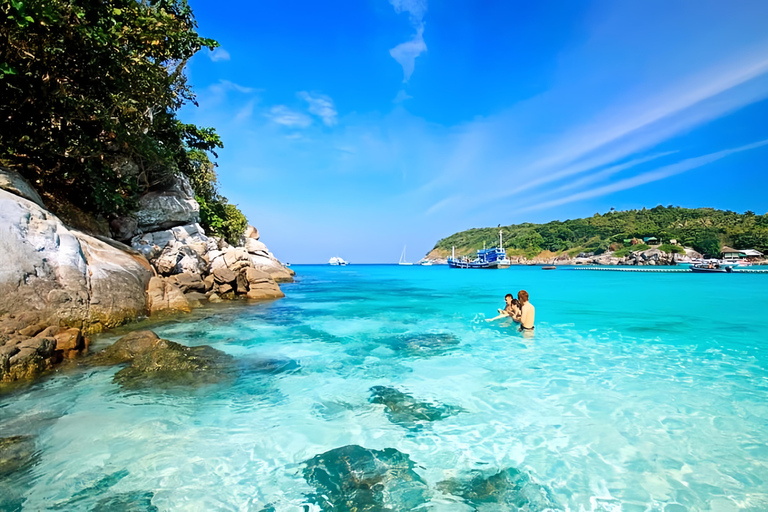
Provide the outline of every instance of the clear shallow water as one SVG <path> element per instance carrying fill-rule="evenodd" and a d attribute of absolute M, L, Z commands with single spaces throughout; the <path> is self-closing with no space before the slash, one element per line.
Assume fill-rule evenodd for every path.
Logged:
<path fill-rule="evenodd" d="M 69 510 L 116 509 L 112 500 L 150 504 L 161 510 L 261 510 L 270 503 L 277 510 L 300 510 L 312 488 L 302 479 L 302 462 L 322 452 L 354 443 L 372 449 L 397 448 L 417 463 L 416 470 L 433 489 L 437 482 L 473 469 L 519 468 L 551 492 L 564 511 L 768 511 L 768 275 L 708 275 L 542 270 L 524 267 L 492 272 L 452 270 L 442 267 L 352 266 L 344 268 L 297 266 L 300 282 L 284 286 L 287 298 L 267 304 L 210 309 L 153 328 L 160 336 L 188 345 L 208 344 L 236 357 L 242 370 L 234 383 L 187 392 L 122 391 L 111 379 L 118 368 L 72 368 L 22 390 L 0 395 L 0 436 L 28 433 L 36 434 L 37 465 L 0 484 L 0 510 L 23 502 L 23 510 Z M 370 403 L 372 386 L 390 386 L 425 401 L 453 406 L 462 412 L 417 426 L 392 423 L 382 405 Z M 527 288 L 538 313 L 535 338 L 525 339 L 509 327 L 482 322 L 503 305 L 503 294 Z M 473 509 L 457 498 L 435 491 L 428 510 L 464 511 Z M 457 345 L 422 347 L 408 339 L 426 334 L 453 334 Z"/>

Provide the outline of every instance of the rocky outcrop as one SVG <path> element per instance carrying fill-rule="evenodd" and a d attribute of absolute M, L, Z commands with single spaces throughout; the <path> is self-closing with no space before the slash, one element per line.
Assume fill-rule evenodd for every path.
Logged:
<path fill-rule="evenodd" d="M 143 388 L 197 387 L 231 378 L 235 370 L 233 358 L 226 354 L 209 346 L 187 347 L 171 341 L 159 338 L 153 331 L 136 331 L 120 339 L 103 351 L 93 356 L 87 363 L 98 366 L 128 364 L 128 366 L 115 374 L 114 381 L 123 387 L 132 389 Z"/>
<path fill-rule="evenodd" d="M 5 383 L 35 378 L 49 369 L 62 360 L 77 357 L 87 350 L 88 339 L 82 336 L 80 329 L 61 327 L 57 325 L 49 325 L 50 320 L 44 321 L 34 312 L 27 312 L 16 315 L 7 313 L 0 318 L 0 382 Z"/>
<path fill-rule="evenodd" d="M 200 222 L 199 206 L 194 197 L 194 193 L 188 179 L 182 175 L 174 175 L 169 183 L 158 190 L 149 191 L 139 198 L 139 207 L 135 215 L 139 229 L 145 232 L 164 230 L 175 226 L 186 225 Z"/>
<path fill-rule="evenodd" d="M 294 272 L 282 265 L 259 239 L 258 229 L 249 225 L 239 247 L 232 247 L 221 239 L 206 236 L 199 223 L 199 208 L 186 177 L 175 177 L 165 187 L 145 193 L 140 199 L 140 209 L 132 216 L 113 218 L 110 228 L 115 239 L 129 240 L 133 248 L 111 238 L 91 235 L 67 226 L 55 215 L 48 211 L 35 189 L 14 171 L 0 168 L 0 250 L 5 258 L 0 270 L 0 312 L 5 320 L 19 325 L 13 329 L 0 327 L 5 337 L 0 340 L 0 380 L 4 382 L 37 376 L 63 359 L 80 354 L 88 347 L 85 335 L 114 327 L 143 315 L 187 311 L 206 300 L 212 302 L 240 297 L 256 300 L 274 299 L 285 296 L 276 283 L 293 281 Z M 46 332 L 44 336 L 22 330 L 35 327 Z"/>
<path fill-rule="evenodd" d="M 391 448 L 380 450 L 367 449 L 357 445 L 350 445 L 334 449 L 316 456 L 304 463 L 303 477 L 316 491 L 307 498 L 324 510 L 389 511 L 414 510 L 427 503 L 430 497 L 430 492 L 425 482 L 414 470 L 415 465 L 408 455 Z"/>
<path fill-rule="evenodd" d="M 515 511 L 543 512 L 561 509 L 549 490 L 533 481 L 528 474 L 514 468 L 509 468 L 490 474 L 479 471 L 473 471 L 462 478 L 455 478 L 439 482 L 436 487 L 443 493 L 457 496 L 474 510 Z"/>
<path fill-rule="evenodd" d="M 390 387 L 380 386 L 375 386 L 370 389 L 371 395 L 370 403 L 383 405 L 387 416 L 391 422 L 410 428 L 414 428 L 429 422 L 437 421 L 460 412 L 459 408 L 445 405 L 435 404 L 429 402 L 417 400 L 411 395 Z"/>
<path fill-rule="evenodd" d="M 4 257 L 4 263 L 0 269 L 0 311 L 13 314 L 32 311 L 42 319 L 80 328 L 86 332 L 96 332 L 119 325 L 146 312 L 145 290 L 153 271 L 145 258 L 128 247 L 113 241 L 105 241 L 67 227 L 56 217 L 36 203 L 4 190 L 0 190 L 0 250 Z"/>

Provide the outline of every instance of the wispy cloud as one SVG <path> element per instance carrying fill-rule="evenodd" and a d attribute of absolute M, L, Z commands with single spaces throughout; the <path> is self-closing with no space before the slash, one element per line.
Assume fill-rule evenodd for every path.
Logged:
<path fill-rule="evenodd" d="M 413 98 L 403 90 L 400 90 L 393 100 L 393 103 L 402 103 L 402 102 Z"/>
<path fill-rule="evenodd" d="M 223 47 L 219 47 L 207 53 L 211 61 L 215 62 L 222 61 L 229 61 L 231 57 L 229 53 Z"/>
<path fill-rule="evenodd" d="M 404 75 L 403 82 L 407 82 L 410 78 L 415 68 L 415 60 L 419 55 L 428 50 L 423 38 L 424 26 L 423 18 L 427 10 L 427 0 L 388 0 L 397 13 L 408 12 L 410 21 L 416 31 L 412 40 L 400 44 L 390 50 L 390 55 L 402 66 Z"/>
<path fill-rule="evenodd" d="M 295 127 L 306 128 L 312 124 L 312 119 L 306 114 L 291 109 L 283 105 L 278 105 L 272 107 L 266 115 L 275 123 L 288 127 Z"/>
<path fill-rule="evenodd" d="M 698 168 L 731 155 L 768 145 L 768 139 L 739 147 L 708 154 L 699 157 L 691 158 L 648 172 L 607 185 L 578 193 L 565 197 L 523 208 L 518 211 L 529 211 L 550 208 L 568 203 L 597 197 L 661 180 Z"/>
<path fill-rule="evenodd" d="M 326 126 L 334 126 L 337 122 L 337 118 L 338 114 L 333 101 L 329 96 L 302 91 L 298 93 L 298 96 L 303 99 L 309 104 L 308 111 L 312 114 L 318 116 Z"/>

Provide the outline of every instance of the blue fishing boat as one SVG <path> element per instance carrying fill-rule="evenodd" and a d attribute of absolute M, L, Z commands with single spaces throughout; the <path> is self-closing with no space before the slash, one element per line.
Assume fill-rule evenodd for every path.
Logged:
<path fill-rule="evenodd" d="M 452 250 L 452 255 L 447 261 L 449 268 L 484 269 L 498 269 L 509 268 L 511 262 L 506 258 L 506 253 L 502 243 L 502 231 L 499 232 L 499 246 L 487 249 L 477 250 L 477 258 L 471 259 L 465 257 L 455 258 L 455 246 Z"/>

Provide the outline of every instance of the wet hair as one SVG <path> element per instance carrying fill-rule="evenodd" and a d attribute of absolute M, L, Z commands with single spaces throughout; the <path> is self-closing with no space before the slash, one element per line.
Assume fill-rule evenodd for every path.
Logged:
<path fill-rule="evenodd" d="M 521 307 L 521 304 L 518 299 L 513 298 L 511 302 L 511 304 L 518 307 L 518 308 Z"/>
<path fill-rule="evenodd" d="M 509 297 L 512 298 L 514 299 L 512 300 L 515 300 L 513 295 L 508 293 L 509 294 L 506 294 L 504 298 L 505 298 L 505 299 Z"/>
<path fill-rule="evenodd" d="M 518 294 L 518 297 L 521 303 L 523 303 L 528 302 L 529 298 L 529 296 L 528 292 L 524 290 L 520 290 Z"/>

